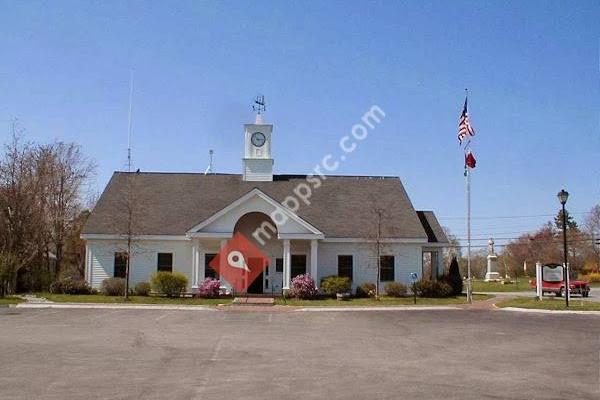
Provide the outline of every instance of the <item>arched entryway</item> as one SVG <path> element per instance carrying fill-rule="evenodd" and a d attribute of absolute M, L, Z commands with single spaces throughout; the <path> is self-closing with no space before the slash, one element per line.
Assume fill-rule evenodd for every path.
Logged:
<path fill-rule="evenodd" d="M 276 264 L 277 257 L 281 251 L 281 244 L 277 237 L 277 229 L 275 224 L 268 215 L 260 212 L 250 212 L 239 218 L 234 227 L 234 233 L 240 233 L 257 246 L 267 257 L 267 266 L 263 271 L 250 285 L 247 290 L 247 293 L 252 294 L 272 293 L 280 289 L 282 284 L 282 272 L 278 272 L 277 266 L 271 264 Z M 270 235 L 269 239 L 262 236 L 264 242 L 260 244 L 253 235 L 255 231 L 266 223 L 274 229 L 267 229 Z M 256 267 L 265 264 L 259 259 L 254 259 L 250 258 L 247 262 L 250 268 Z"/>

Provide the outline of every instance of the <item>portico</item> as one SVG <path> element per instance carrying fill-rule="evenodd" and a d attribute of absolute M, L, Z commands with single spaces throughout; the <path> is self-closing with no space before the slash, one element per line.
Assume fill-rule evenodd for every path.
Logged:
<path fill-rule="evenodd" d="M 291 279 L 301 273 L 309 273 L 318 282 L 318 258 L 319 240 L 324 238 L 323 233 L 290 210 L 261 191 L 255 188 L 220 211 L 190 229 L 186 235 L 192 242 L 192 257 L 193 263 L 192 288 L 197 289 L 199 284 L 207 277 L 215 277 L 208 264 L 210 260 L 236 232 L 240 232 L 263 252 L 267 258 L 267 265 L 259 281 L 252 284 L 252 291 L 258 293 L 279 293 L 290 288 Z M 230 289 L 231 285 L 223 280 L 223 285 Z"/>

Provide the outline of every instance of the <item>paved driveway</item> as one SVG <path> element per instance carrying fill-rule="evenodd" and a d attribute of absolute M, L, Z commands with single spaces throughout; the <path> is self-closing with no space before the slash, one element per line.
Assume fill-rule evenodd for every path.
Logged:
<path fill-rule="evenodd" d="M 38 310 L 0 309 L 0 399 L 11 399 L 429 399 L 512 399 L 559 398 L 596 399 L 600 398 L 600 317 L 576 315 L 542 315 L 495 311 L 455 310 L 451 311 L 305 312 L 260 313 L 209 311 L 200 312 L 149 310 Z"/>

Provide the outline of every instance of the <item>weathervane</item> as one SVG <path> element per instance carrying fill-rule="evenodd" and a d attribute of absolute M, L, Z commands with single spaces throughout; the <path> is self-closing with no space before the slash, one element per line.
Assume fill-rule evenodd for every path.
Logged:
<path fill-rule="evenodd" d="M 260 95 L 260 94 L 256 96 L 254 100 L 254 104 L 252 105 L 252 109 L 259 115 L 264 112 L 266 111 L 266 104 L 264 96 L 265 95 Z"/>

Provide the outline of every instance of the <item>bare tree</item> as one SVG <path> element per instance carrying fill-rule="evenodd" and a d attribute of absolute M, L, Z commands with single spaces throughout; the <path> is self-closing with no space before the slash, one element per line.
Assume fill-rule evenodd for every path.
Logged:
<path fill-rule="evenodd" d="M 147 209 L 144 193 L 144 189 L 152 189 L 143 187 L 142 176 L 138 171 L 136 172 L 129 172 L 119 173 L 116 178 L 119 180 L 119 187 L 125 188 L 117 196 L 115 204 L 116 206 L 112 214 L 112 230 L 119 233 L 121 240 L 117 243 L 117 248 L 119 252 L 125 253 L 126 259 L 125 276 L 126 286 L 125 299 L 128 299 L 129 295 L 131 268 L 131 262 L 137 254 L 145 253 L 140 236 L 146 233 L 144 215 Z"/>
<path fill-rule="evenodd" d="M 443 249 L 443 260 L 444 266 L 449 266 L 451 261 L 454 256 L 458 259 L 462 258 L 462 254 L 459 240 L 455 235 L 451 233 L 450 229 L 447 227 L 442 227 L 449 241 L 449 245 Z"/>
<path fill-rule="evenodd" d="M 96 165 L 83 155 L 79 146 L 73 143 L 58 142 L 48 145 L 39 146 L 37 158 L 40 164 L 39 169 L 42 182 L 45 201 L 44 215 L 47 220 L 48 235 L 52 244 L 55 256 L 55 275 L 60 276 L 63 264 L 65 244 L 69 234 L 75 227 L 76 221 L 82 210 L 83 188 L 94 172 Z"/>
<path fill-rule="evenodd" d="M 3 255 L 3 268 L 10 266 L 13 271 L 4 275 L 12 280 L 4 285 L 6 291 L 13 292 L 17 289 L 17 284 L 30 289 L 49 284 L 62 268 L 67 238 L 75 228 L 76 220 L 81 211 L 81 200 L 83 188 L 94 168 L 94 164 L 86 160 L 78 146 L 74 144 L 57 143 L 49 145 L 37 145 L 23 140 L 23 131 L 16 122 L 12 124 L 11 138 L 0 157 L 0 251 Z"/>
<path fill-rule="evenodd" d="M 21 140 L 22 133 L 13 122 L 10 142 L 5 147 L 5 151 L 0 163 L 0 250 L 3 254 L 3 268 L 11 268 L 10 272 L 3 274 L 8 281 L 4 282 L 5 291 L 10 293 L 16 290 L 17 272 L 40 255 L 41 247 L 40 233 L 41 217 L 39 205 L 40 186 L 36 174 L 34 153 L 32 149 L 32 145 Z"/>
<path fill-rule="evenodd" d="M 590 251 L 593 257 L 593 261 L 596 265 L 596 271 L 600 272 L 600 209 L 600 205 L 595 205 L 590 211 L 586 217 L 584 223 L 584 227 L 592 242 L 590 247 Z"/>
<path fill-rule="evenodd" d="M 74 270 L 73 272 L 78 276 L 76 277 L 83 279 L 85 276 L 85 255 L 86 251 L 85 242 L 81 237 L 82 230 L 91 212 L 90 210 L 86 209 L 79 214 L 73 221 L 67 234 L 65 246 L 65 260 Z"/>

